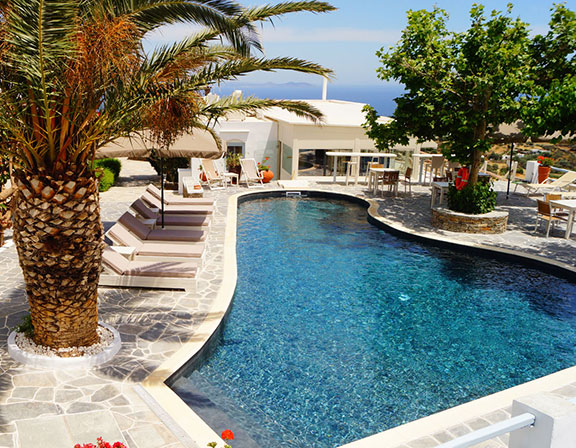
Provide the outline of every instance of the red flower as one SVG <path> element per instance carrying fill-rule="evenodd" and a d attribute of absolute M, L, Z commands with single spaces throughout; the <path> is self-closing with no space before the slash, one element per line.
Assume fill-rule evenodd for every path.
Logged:
<path fill-rule="evenodd" d="M 232 431 L 228 429 L 223 431 L 221 436 L 223 440 L 234 440 L 234 435 Z"/>
<path fill-rule="evenodd" d="M 113 448 L 126 448 L 126 446 L 120 442 L 115 442 L 112 447 Z"/>

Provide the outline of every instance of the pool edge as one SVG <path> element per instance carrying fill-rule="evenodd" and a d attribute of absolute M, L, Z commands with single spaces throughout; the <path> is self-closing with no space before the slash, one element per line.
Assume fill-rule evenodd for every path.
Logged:
<path fill-rule="evenodd" d="M 546 270 L 560 269 L 563 276 L 576 276 L 576 268 L 564 263 L 519 251 L 421 234 L 391 221 L 380 215 L 378 203 L 372 199 L 345 193 L 305 188 L 292 190 L 274 189 L 242 192 L 229 197 L 225 225 L 223 268 L 223 282 L 208 314 L 211 319 L 205 319 L 190 339 L 172 356 L 147 377 L 140 385 L 198 446 L 202 447 L 211 442 L 222 442 L 219 435 L 176 395 L 166 382 L 202 351 L 206 345 L 218 330 L 230 307 L 236 286 L 237 276 L 236 243 L 238 205 L 246 200 L 270 197 L 285 197 L 287 191 L 299 191 L 317 197 L 329 197 L 346 199 L 366 206 L 369 223 L 409 238 L 458 250 L 471 249 L 483 254 L 516 261 Z M 376 446 L 395 447 L 502 408 L 510 406 L 513 399 L 538 392 L 559 388 L 576 380 L 576 366 L 574 366 L 526 383 L 469 402 L 347 444 L 341 448 L 366 448 Z"/>

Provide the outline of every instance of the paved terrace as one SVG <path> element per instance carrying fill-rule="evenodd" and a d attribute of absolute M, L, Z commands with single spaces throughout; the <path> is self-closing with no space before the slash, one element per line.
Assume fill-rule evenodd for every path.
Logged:
<path fill-rule="evenodd" d="M 147 405 L 134 387 L 181 347 L 184 341 L 191 339 L 202 320 L 210 318 L 208 312 L 222 282 L 222 256 L 228 195 L 246 191 L 244 187 L 206 193 L 216 200 L 216 209 L 210 233 L 205 267 L 199 277 L 197 292 L 190 294 L 178 291 L 100 288 L 100 318 L 119 330 L 123 343 L 120 353 L 108 364 L 88 371 L 80 370 L 54 371 L 26 368 L 11 360 L 7 355 L 6 342 L 9 331 L 18 324 L 28 308 L 20 269 L 15 248 L 9 244 L 0 250 L 0 366 L 0 447 L 72 447 L 76 443 L 94 442 L 99 435 L 111 442 L 122 440 L 129 448 L 198 447 L 194 442 L 184 437 L 178 438 Z M 548 239 L 532 234 L 535 217 L 535 201 L 515 194 L 507 201 L 500 197 L 499 205 L 510 211 L 509 231 L 505 235 L 477 236 L 436 231 L 429 225 L 429 187 L 415 187 L 411 196 L 377 198 L 380 214 L 392 223 L 400 224 L 420 234 L 437 236 L 520 250 L 575 265 L 576 241 L 562 239 L 563 232 L 556 229 Z M 107 229 L 144 190 L 147 183 L 157 179 L 146 162 L 125 161 L 120 185 L 101 195 L 102 218 Z M 402 446 L 402 448 L 427 448 L 508 417 L 509 409 L 505 408 L 438 432 L 432 428 L 430 434 Z M 310 180 L 310 187 L 350 193 L 372 198 L 364 185 L 348 187 L 323 180 Z M 576 383 L 557 385 L 552 392 L 568 397 L 576 397 Z M 482 443 L 477 448 L 500 448 L 505 446 L 505 438 Z M 278 188 L 274 181 L 268 188 Z"/>

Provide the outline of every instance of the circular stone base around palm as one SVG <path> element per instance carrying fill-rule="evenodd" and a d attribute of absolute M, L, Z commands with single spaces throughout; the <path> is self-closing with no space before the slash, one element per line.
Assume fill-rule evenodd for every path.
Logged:
<path fill-rule="evenodd" d="M 11 332 L 8 338 L 8 352 L 11 358 L 20 363 L 30 367 L 38 368 L 61 369 L 86 369 L 103 364 L 109 361 L 117 354 L 121 347 L 121 339 L 117 330 L 106 324 L 100 322 L 99 325 L 111 331 L 113 335 L 113 339 L 111 343 L 96 354 L 73 357 L 62 357 L 55 355 L 51 356 L 34 353 L 21 349 L 16 343 L 16 332 Z"/>

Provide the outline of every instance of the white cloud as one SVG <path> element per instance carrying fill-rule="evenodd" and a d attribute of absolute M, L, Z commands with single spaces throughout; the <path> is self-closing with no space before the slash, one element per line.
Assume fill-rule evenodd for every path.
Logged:
<path fill-rule="evenodd" d="M 387 43 L 393 43 L 399 40 L 402 32 L 398 30 L 378 30 L 347 28 L 321 28 L 306 30 L 291 28 L 279 28 L 272 29 L 267 28 L 263 30 L 263 39 L 264 43 L 269 42 L 285 43 L 294 42 L 310 43 L 325 42 L 373 42 L 382 44 Z"/>
<path fill-rule="evenodd" d="M 305 30 L 295 28 L 283 27 L 271 28 L 267 27 L 261 30 L 263 43 L 313 43 L 336 42 L 365 42 L 383 44 L 389 44 L 397 42 L 400 38 L 401 34 L 401 30 L 379 30 L 348 28 L 320 28 Z M 176 41 L 189 36 L 201 30 L 198 26 L 183 24 L 176 24 L 161 28 L 148 34 L 145 39 L 152 45 L 164 44 Z"/>

